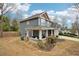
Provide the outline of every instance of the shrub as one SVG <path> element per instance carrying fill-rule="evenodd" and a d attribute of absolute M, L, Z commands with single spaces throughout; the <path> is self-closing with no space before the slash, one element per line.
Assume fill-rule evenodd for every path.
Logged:
<path fill-rule="evenodd" d="M 59 32 L 59 35 L 63 35 L 63 33 L 61 32 Z"/>
<path fill-rule="evenodd" d="M 28 36 L 26 41 L 29 41 L 29 37 Z"/>
<path fill-rule="evenodd" d="M 24 37 L 21 37 L 22 42 L 24 39 Z"/>
<path fill-rule="evenodd" d="M 44 47 L 44 43 L 40 40 L 38 40 L 37 45 L 40 46 L 38 47 L 43 49 Z"/>
<path fill-rule="evenodd" d="M 56 41 L 57 37 L 51 36 L 46 39 L 46 43 L 51 44 L 56 43 Z"/>
<path fill-rule="evenodd" d="M 77 35 L 73 33 L 65 33 L 67 32 L 64 33 L 60 32 L 59 35 L 67 36 L 72 37 L 78 38 L 77 37 Z"/>
<path fill-rule="evenodd" d="M 39 48 L 46 50 L 50 50 L 51 48 L 55 46 L 56 41 L 57 37 L 50 37 L 46 38 L 46 40 L 44 43 L 42 40 L 38 40 L 37 44 Z"/>

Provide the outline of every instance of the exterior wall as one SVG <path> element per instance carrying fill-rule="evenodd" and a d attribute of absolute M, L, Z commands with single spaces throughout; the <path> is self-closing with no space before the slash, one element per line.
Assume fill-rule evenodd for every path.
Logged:
<path fill-rule="evenodd" d="M 38 26 L 38 17 L 37 19 L 31 20 L 29 22 L 30 24 L 28 25 L 33 26 Z"/>
<path fill-rule="evenodd" d="M 20 23 L 20 32 L 21 36 L 25 37 L 26 35 L 26 29 L 30 27 L 41 25 L 42 26 L 46 26 L 50 27 L 51 25 L 51 23 L 50 22 L 43 19 L 37 18 L 33 19 L 35 20 L 31 20 L 24 22 Z M 56 37 L 59 33 L 59 30 L 58 29 L 54 29 L 54 34 Z M 29 29 L 29 36 L 32 37 L 32 33 Z M 44 21 L 43 22 L 43 20 L 44 20 Z"/>
<path fill-rule="evenodd" d="M 30 20 L 25 22 L 26 22 L 20 23 L 20 34 L 21 34 L 21 36 L 25 37 L 26 35 L 25 34 L 26 34 L 26 30 L 25 29 L 33 26 L 38 26 L 38 18 L 35 19 L 34 20 Z M 32 34 L 29 32 L 29 34 Z M 30 36 L 31 36 L 31 35 Z"/>
<path fill-rule="evenodd" d="M 20 23 L 20 34 L 23 38 L 24 37 L 26 32 L 25 31 L 26 26 L 26 22 L 22 22 L 24 23 Z"/>
<path fill-rule="evenodd" d="M 46 24 L 46 20 L 42 19 L 40 19 L 41 24 L 39 25 L 44 26 L 48 25 Z"/>
<path fill-rule="evenodd" d="M 48 21 L 46 21 L 46 20 L 41 18 L 39 21 L 41 26 L 45 26 L 50 27 L 51 25 L 52 24 Z"/>
<path fill-rule="evenodd" d="M 32 33 L 34 31 L 30 30 L 29 31 L 29 37 L 32 37 L 33 36 Z"/>

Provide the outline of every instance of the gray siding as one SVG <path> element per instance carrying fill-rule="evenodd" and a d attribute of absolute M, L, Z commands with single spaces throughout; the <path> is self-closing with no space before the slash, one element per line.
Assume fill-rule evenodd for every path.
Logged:
<path fill-rule="evenodd" d="M 36 18 L 34 19 L 20 23 L 20 32 L 21 36 L 25 36 L 26 32 L 26 29 L 31 27 L 41 25 L 42 26 L 46 26 L 50 27 L 50 22 L 46 21 L 47 20 L 43 21 L 45 19 Z M 32 36 L 31 34 L 33 33 L 29 32 L 29 35 Z"/>
<path fill-rule="evenodd" d="M 29 21 L 31 26 L 38 26 L 38 19 L 34 19 L 36 20 L 31 20 Z"/>
<path fill-rule="evenodd" d="M 40 19 L 40 24 L 41 26 L 45 26 L 50 27 L 51 25 L 51 23 L 50 22 L 45 20 L 46 19 Z"/>
<path fill-rule="evenodd" d="M 25 34 L 26 22 L 22 22 L 24 23 L 20 23 L 20 32 L 21 36 L 25 36 Z"/>
<path fill-rule="evenodd" d="M 31 20 L 21 23 L 20 24 L 20 32 L 21 36 L 25 36 L 26 30 L 24 29 L 34 26 L 38 26 L 38 19 L 33 19 L 35 20 Z M 29 22 L 29 24 L 26 23 Z M 30 34 L 32 33 L 28 33 Z M 30 36 L 31 36 L 32 35 L 30 35 Z"/>

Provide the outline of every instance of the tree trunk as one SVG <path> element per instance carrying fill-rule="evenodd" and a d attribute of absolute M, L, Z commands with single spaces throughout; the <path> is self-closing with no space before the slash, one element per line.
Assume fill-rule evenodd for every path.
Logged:
<path fill-rule="evenodd" d="M 2 25 L 3 21 L 1 20 L 3 19 L 1 15 L 0 20 L 0 37 L 3 37 L 3 32 Z"/>
<path fill-rule="evenodd" d="M 0 21 L 0 37 L 3 37 L 3 30 L 2 26 L 3 20 L 3 8 L 4 4 L 1 4 L 0 11 L 1 9 Z"/>
<path fill-rule="evenodd" d="M 79 35 L 79 26 L 78 28 L 78 37 Z"/>
<path fill-rule="evenodd" d="M 0 37 L 3 37 L 3 31 L 4 30 L 0 29 Z"/>

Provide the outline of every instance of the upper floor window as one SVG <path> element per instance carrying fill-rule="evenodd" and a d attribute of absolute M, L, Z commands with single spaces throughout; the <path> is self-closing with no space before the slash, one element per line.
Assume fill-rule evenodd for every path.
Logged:
<path fill-rule="evenodd" d="M 47 22 L 47 26 L 51 26 L 51 24 L 48 20 Z"/>
<path fill-rule="evenodd" d="M 46 20 L 42 19 L 41 20 L 41 25 L 46 26 Z"/>
<path fill-rule="evenodd" d="M 25 23 L 28 25 L 31 23 L 28 21 Z"/>

